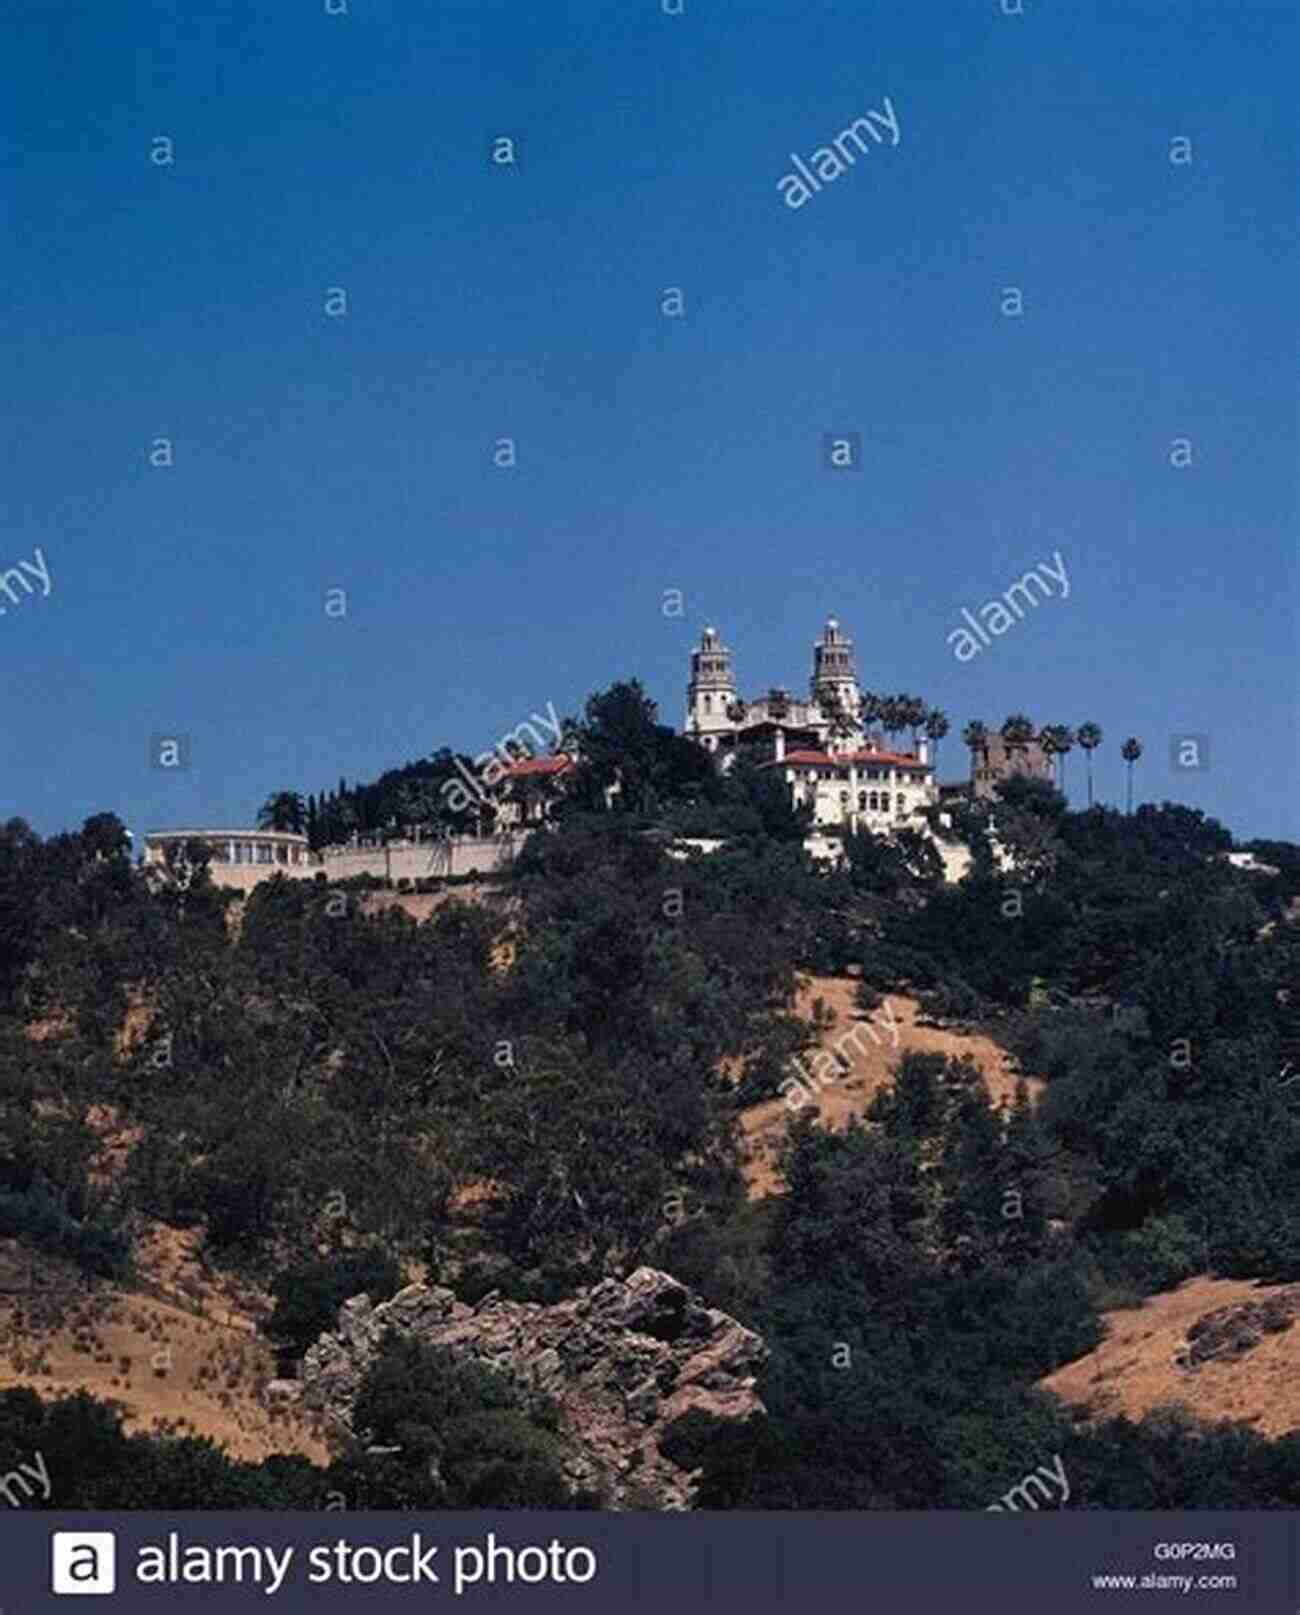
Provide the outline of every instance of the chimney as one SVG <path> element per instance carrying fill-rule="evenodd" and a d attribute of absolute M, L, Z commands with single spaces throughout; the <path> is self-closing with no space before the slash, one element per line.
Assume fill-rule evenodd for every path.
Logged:
<path fill-rule="evenodd" d="M 928 765 L 929 761 L 929 745 L 928 738 L 920 738 L 918 744 L 918 759 L 920 763 Z"/>
<path fill-rule="evenodd" d="M 784 760 L 785 754 L 785 739 L 784 730 L 781 726 L 777 726 L 775 737 L 775 759 L 779 762 Z"/>

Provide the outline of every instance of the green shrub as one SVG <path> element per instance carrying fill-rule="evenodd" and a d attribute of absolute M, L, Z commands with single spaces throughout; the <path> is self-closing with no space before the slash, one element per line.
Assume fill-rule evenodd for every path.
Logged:
<path fill-rule="evenodd" d="M 743 1109 L 780 1096 L 782 1083 L 791 1073 L 785 1060 L 778 1058 L 770 1049 L 763 1049 L 757 1057 L 747 1063 L 743 1076 L 734 1089 L 734 1101 L 737 1109 Z"/>
<path fill-rule="evenodd" d="M 26 1240 L 41 1249 L 73 1261 L 88 1273 L 103 1277 L 121 1277 L 130 1266 L 130 1244 L 124 1234 L 104 1224 L 79 1222 L 68 1215 L 61 1205 L 37 1188 L 0 1194 L 0 1235 Z"/>
<path fill-rule="evenodd" d="M 980 1014 L 982 1006 L 980 996 L 962 981 L 954 980 L 922 993 L 919 999 L 921 1013 L 930 1019 L 965 1021 L 971 1020 Z"/>
<path fill-rule="evenodd" d="M 939 968 L 934 959 L 921 951 L 904 945 L 882 942 L 869 947 L 862 958 L 862 982 L 866 985 L 882 989 L 909 988 L 926 989 L 936 986 L 940 980 Z"/>
<path fill-rule="evenodd" d="M 271 1289 L 277 1303 L 267 1327 L 268 1334 L 288 1351 L 300 1356 L 321 1334 L 335 1327 L 342 1302 L 365 1292 L 375 1304 L 390 1299 L 403 1284 L 401 1268 L 388 1254 L 376 1249 L 365 1249 L 301 1265 L 278 1276 Z"/>
<path fill-rule="evenodd" d="M 864 980 L 859 982 L 856 994 L 856 1007 L 863 1012 L 870 1013 L 879 1008 L 883 1001 L 883 994 L 875 987 Z"/>
<path fill-rule="evenodd" d="M 573 1507 L 575 1502 L 563 1474 L 563 1453 L 555 1433 L 559 1417 L 551 1401 L 480 1363 L 458 1360 L 449 1352 L 389 1334 L 365 1376 L 354 1407 L 354 1426 L 379 1445 L 400 1447 L 400 1453 L 391 1454 L 384 1489 L 393 1491 L 393 1472 L 407 1472 L 396 1489 L 429 1488 L 430 1469 L 439 1476 L 425 1507 Z M 364 1459 L 359 1468 L 366 1507 L 374 1504 L 366 1480 Z"/>
<path fill-rule="evenodd" d="M 1206 1264 L 1205 1241 L 1181 1215 L 1172 1214 L 1150 1219 L 1139 1228 L 1126 1234 L 1122 1243 L 1123 1265 L 1147 1292 L 1164 1290 L 1203 1270 Z"/>
<path fill-rule="evenodd" d="M 279 1164 L 265 1151 L 245 1150 L 239 1143 L 232 1143 L 223 1147 L 194 1171 L 189 1185 L 196 1205 L 207 1221 L 207 1239 L 219 1250 L 253 1247 L 270 1234 L 283 1180 Z"/>

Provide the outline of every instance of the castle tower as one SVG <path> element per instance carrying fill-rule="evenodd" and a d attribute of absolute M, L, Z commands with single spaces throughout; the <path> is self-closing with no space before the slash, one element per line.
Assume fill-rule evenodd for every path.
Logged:
<path fill-rule="evenodd" d="M 710 749 L 716 749 L 719 734 L 732 730 L 734 726 L 727 716 L 727 707 L 737 696 L 731 649 L 723 644 L 712 625 L 703 630 L 699 646 L 691 652 L 691 674 L 687 692 L 685 732 L 701 738 Z"/>
<path fill-rule="evenodd" d="M 813 655 L 813 669 L 810 685 L 813 700 L 829 708 L 839 704 L 855 718 L 860 697 L 856 671 L 853 642 L 844 635 L 836 618 L 828 616 L 822 638 L 815 643 Z"/>

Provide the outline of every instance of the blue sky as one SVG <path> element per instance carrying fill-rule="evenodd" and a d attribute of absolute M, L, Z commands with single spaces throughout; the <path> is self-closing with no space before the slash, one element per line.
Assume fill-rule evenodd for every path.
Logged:
<path fill-rule="evenodd" d="M 325 2 L 13 0 L 0 24 L 6 252 L 2 570 L 42 553 L 49 577 L 0 616 L 6 703 L 0 807 L 48 833 L 112 809 L 133 828 L 250 822 L 268 792 L 366 778 L 446 744 L 477 753 L 534 711 L 575 711 L 590 691 L 634 674 L 680 725 L 688 651 L 707 621 L 734 647 L 745 692 L 806 687 L 812 640 L 831 611 L 854 637 L 864 686 L 920 693 L 952 717 L 1100 723 L 1099 794 L 1123 800 L 1122 738 L 1142 737 L 1138 796 L 1202 805 L 1240 835 L 1297 836 L 1296 30 L 1291 4 L 1086 3 L 943 0 L 845 6 L 644 0 L 533 6 L 518 0 L 347 0 L 348 16 L 327 16 Z M 888 96 L 900 130 L 795 211 L 777 180 Z M 946 636 L 1057 550 L 1071 584 L 963 665 Z M 860 471 L 822 468 L 826 432 L 861 434 Z M 1209 736 L 1207 772 L 1171 770 L 1173 734 Z M 187 772 L 151 768 L 151 735 L 190 737 Z M 501 135 L 517 143 L 513 169 L 487 160 Z M 682 288 L 684 317 L 660 313 L 666 287 Z M 493 445 L 509 436 L 518 465 L 494 467 Z M 346 290 L 346 317 L 325 315 L 329 287 Z M 1025 313 L 1004 316 L 1005 287 L 1020 288 Z M 683 616 L 664 616 L 667 590 L 685 594 Z M 963 771 L 951 738 L 940 773 Z M 149 463 L 165 436 L 174 464 Z"/>

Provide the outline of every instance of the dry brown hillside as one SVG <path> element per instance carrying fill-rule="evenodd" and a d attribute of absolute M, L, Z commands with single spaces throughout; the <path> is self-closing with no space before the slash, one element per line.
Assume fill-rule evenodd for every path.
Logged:
<path fill-rule="evenodd" d="M 330 1461 L 321 1425 L 265 1404 L 262 1387 L 276 1375 L 275 1355 L 256 1336 L 251 1297 L 204 1274 L 192 1256 L 195 1237 L 159 1226 L 135 1251 L 145 1288 L 135 1293 L 105 1282 L 88 1283 L 72 1265 L 26 1251 L 12 1241 L 0 1240 L 0 1389 L 26 1385 L 46 1398 L 79 1390 L 124 1403 L 127 1430 L 209 1436 L 233 1457 L 255 1461 L 275 1453 L 299 1453 L 322 1465 Z"/>
<path fill-rule="evenodd" d="M 1245 1421 L 1260 1435 L 1274 1438 L 1300 1429 L 1300 1285 L 1263 1285 L 1256 1282 L 1198 1277 L 1187 1281 L 1173 1291 L 1146 1299 L 1139 1307 L 1103 1314 L 1107 1337 L 1091 1353 L 1055 1371 L 1040 1383 L 1092 1417 L 1127 1416 L 1136 1420 L 1161 1404 L 1178 1403 L 1204 1421 Z"/>
<path fill-rule="evenodd" d="M 269 1297 L 229 1275 L 218 1275 L 197 1259 L 201 1233 L 152 1222 L 134 1239 L 132 1255 L 139 1282 L 129 1289 L 100 1280 L 89 1282 L 74 1265 L 0 1239 L 0 1389 L 23 1384 L 48 1397 L 81 1390 L 125 1404 L 125 1428 L 209 1436 L 234 1457 L 256 1460 L 276 1452 L 299 1453 L 323 1464 L 330 1459 L 320 1426 L 266 1405 L 262 1388 L 277 1375 L 274 1352 L 258 1336 L 258 1320 L 270 1311 Z M 101 1184 L 118 1172 L 139 1131 L 123 1128 L 113 1106 L 94 1106 L 87 1117 L 102 1145 L 90 1169 L 91 1180 Z"/>
<path fill-rule="evenodd" d="M 915 1024 L 919 1006 L 914 999 L 893 993 L 885 994 L 897 1026 L 897 1048 L 881 1010 L 868 1017 L 856 1009 L 857 980 L 848 978 L 801 977 L 796 1003 L 797 1012 L 806 1018 L 812 1015 L 814 1001 L 820 998 L 834 1015 L 834 1022 L 820 1040 L 821 1048 L 828 1048 L 866 1022 L 877 1028 L 878 1043 L 860 1031 L 848 1053 L 852 1069 L 816 1092 L 816 1108 L 821 1124 L 832 1130 L 842 1129 L 851 1118 L 862 1116 L 876 1093 L 888 1084 L 899 1057 L 911 1050 L 970 1057 L 982 1068 L 989 1094 L 995 1104 L 1008 1104 L 1014 1097 L 1017 1077 L 1006 1052 L 984 1035 L 968 1035 Z M 783 1097 L 753 1106 L 741 1115 L 747 1150 L 746 1175 L 751 1199 L 782 1191 L 774 1162 L 791 1113 Z M 1036 1079 L 1025 1079 L 1032 1094 L 1042 1086 Z"/>

